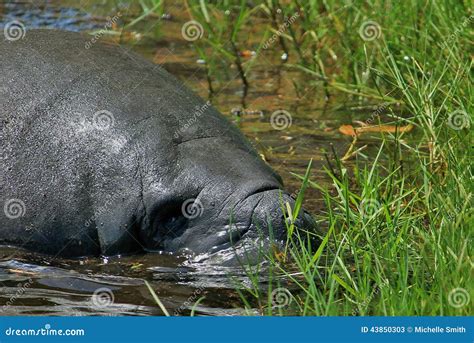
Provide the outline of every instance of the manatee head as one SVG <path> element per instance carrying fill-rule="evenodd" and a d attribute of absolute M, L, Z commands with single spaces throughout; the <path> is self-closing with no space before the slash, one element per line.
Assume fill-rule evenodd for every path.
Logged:
<path fill-rule="evenodd" d="M 173 178 L 150 187 L 150 191 L 144 195 L 149 221 L 141 228 L 140 239 L 145 245 L 147 249 L 177 252 L 183 251 L 192 253 L 199 258 L 211 258 L 220 264 L 235 260 L 235 252 L 249 256 L 255 256 L 263 246 L 266 251 L 272 245 L 281 245 L 287 237 L 288 220 L 284 211 L 287 206 L 294 207 L 295 201 L 289 194 L 284 191 L 281 178 L 251 149 L 236 143 L 229 137 L 217 136 L 189 140 L 178 144 L 176 153 L 179 157 L 172 172 Z M 298 228 L 311 230 L 315 228 L 315 222 L 304 209 L 294 223 Z"/>

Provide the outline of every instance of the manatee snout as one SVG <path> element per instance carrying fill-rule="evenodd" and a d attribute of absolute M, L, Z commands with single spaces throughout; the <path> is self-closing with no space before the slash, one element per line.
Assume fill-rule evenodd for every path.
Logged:
<path fill-rule="evenodd" d="M 292 210 L 295 206 L 295 200 L 289 195 L 277 188 L 272 190 L 268 190 L 254 194 L 246 198 L 239 210 L 241 216 L 247 214 L 249 222 L 248 228 L 249 230 L 249 236 L 257 237 L 258 235 L 272 238 L 277 241 L 281 241 L 287 239 L 287 229 L 290 225 L 292 220 L 289 216 L 287 209 L 289 206 Z M 311 216 L 306 212 L 303 209 L 293 223 L 297 228 L 306 229 L 314 228 L 315 224 Z"/>
<path fill-rule="evenodd" d="M 295 200 L 280 189 L 260 191 L 247 197 L 235 209 L 233 218 L 234 222 L 233 226 L 226 226 L 227 232 L 227 239 L 220 246 L 216 246 L 210 250 L 210 255 L 207 261 L 221 265 L 234 266 L 240 264 L 252 264 L 259 263 L 266 259 L 266 255 L 279 250 L 283 248 L 288 237 L 288 228 L 292 224 L 299 230 L 307 230 L 315 232 L 316 224 L 311 215 L 302 209 L 293 223 L 286 212 L 286 207 L 295 208 Z M 231 230 L 238 230 L 236 234 Z"/>
<path fill-rule="evenodd" d="M 160 249 L 176 252 L 190 252 L 197 256 L 218 256 L 235 264 L 236 253 L 243 255 L 255 255 L 268 252 L 269 248 L 283 245 L 287 237 L 287 230 L 292 220 L 286 212 L 289 205 L 292 210 L 295 206 L 295 200 L 289 195 L 280 189 L 267 186 L 255 191 L 236 190 L 234 194 L 228 196 L 226 201 L 215 201 L 213 197 L 207 198 L 187 199 L 178 206 L 181 212 L 174 215 L 163 224 L 162 218 L 158 218 L 161 228 L 158 235 L 156 229 L 152 241 L 159 243 Z M 296 228 L 306 230 L 313 230 L 316 225 L 312 217 L 303 208 L 293 223 Z M 218 263 L 224 263 L 220 259 Z"/>

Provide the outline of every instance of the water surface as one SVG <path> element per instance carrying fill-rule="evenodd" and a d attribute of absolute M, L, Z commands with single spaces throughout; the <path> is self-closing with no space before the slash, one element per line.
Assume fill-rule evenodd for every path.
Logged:
<path fill-rule="evenodd" d="M 329 182 L 322 169 L 325 151 L 344 152 L 351 138 L 341 136 L 336 129 L 343 123 L 350 122 L 364 115 L 353 108 L 353 100 L 334 93 L 328 101 L 321 87 L 314 85 L 308 76 L 286 66 L 277 47 L 256 57 L 251 53 L 255 43 L 251 38 L 247 41 L 248 56 L 242 57 L 247 65 L 252 65 L 248 72 L 249 89 L 245 93 L 235 66 L 223 71 L 218 80 L 213 81 L 214 92 L 210 98 L 205 66 L 198 58 L 193 46 L 181 36 L 181 26 L 189 19 L 181 7 L 171 5 L 163 17 L 147 21 L 121 33 L 103 35 L 100 39 L 118 41 L 124 45 L 124 53 L 134 51 L 161 65 L 204 98 L 209 98 L 216 107 L 240 128 L 254 144 L 262 156 L 283 178 L 289 193 L 295 193 L 300 187 L 299 181 L 292 173 L 303 175 L 309 160 L 314 159 L 312 179 L 322 184 Z M 248 282 L 240 270 L 195 265 L 183 266 L 184 258 L 172 255 L 148 254 L 130 257 L 93 258 L 69 260 L 45 256 L 10 248 L 0 248 L 0 297 L 1 315 L 163 315 L 144 284 L 148 280 L 170 314 L 188 315 L 194 303 L 202 297 L 206 297 L 195 309 L 199 315 L 229 315 L 242 314 L 240 298 L 234 290 L 235 281 Z M 18 19 L 28 28 L 47 28 L 77 31 L 98 32 L 120 10 L 125 20 L 138 14 L 135 9 L 117 8 L 114 1 L 93 2 L 85 1 L 43 1 L 6 3 L 0 4 L 0 24 Z M 275 129 L 270 122 L 271 114 L 277 110 L 284 110 L 291 114 L 291 125 L 282 130 Z M 309 189 L 305 206 L 311 212 L 318 213 L 322 207 L 321 194 Z M 257 25 L 247 29 L 249 35 L 263 29 Z M 99 298 L 92 296 L 100 289 L 110 290 Z M 158 28 L 161 34 L 155 34 Z"/>

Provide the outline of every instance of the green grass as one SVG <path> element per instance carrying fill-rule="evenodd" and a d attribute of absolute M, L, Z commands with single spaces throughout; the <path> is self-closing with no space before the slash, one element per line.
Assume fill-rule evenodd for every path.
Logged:
<path fill-rule="evenodd" d="M 288 237 L 289 247 L 287 255 L 267 256 L 271 263 L 269 289 L 262 289 L 259 281 L 259 275 L 248 268 L 249 277 L 254 281 L 250 292 L 239 291 L 248 307 L 258 306 L 262 314 L 333 315 L 468 315 L 473 312 L 471 303 L 459 308 L 449 305 L 450 292 L 460 287 L 472 295 L 472 218 L 471 197 L 458 178 L 452 178 L 444 184 L 439 184 L 439 179 L 428 171 L 428 164 L 419 166 L 420 185 L 415 187 L 400 165 L 394 164 L 389 168 L 382 168 L 379 163 L 380 153 L 371 167 L 355 168 L 353 176 L 340 162 L 334 171 L 326 170 L 333 180 L 333 189 L 323 189 L 305 177 L 302 184 L 320 189 L 325 196 L 327 212 L 318 215 L 328 230 L 317 250 L 306 244 L 305 234 L 297 232 Z M 291 302 L 280 308 L 275 297 L 268 297 L 275 288 L 286 288 L 291 294 Z M 382 144 L 380 154 L 386 148 Z"/>
<path fill-rule="evenodd" d="M 302 233 L 289 224 L 288 245 L 283 253 L 266 257 L 270 262 L 268 287 L 262 288 L 259 270 L 247 269 L 253 286 L 239 286 L 244 308 L 256 308 L 265 315 L 470 315 L 473 311 L 472 301 L 474 297 L 472 252 L 473 212 L 472 127 L 473 123 L 472 52 L 473 10 L 469 1 L 448 0 L 432 1 L 415 0 L 401 1 L 337 1 L 333 0 L 287 1 L 270 0 L 252 2 L 230 1 L 188 1 L 187 6 L 190 18 L 199 21 L 206 31 L 204 38 L 194 42 L 197 57 L 205 59 L 210 91 L 214 80 L 219 80 L 230 65 L 237 66 L 244 86 L 248 86 L 252 66 L 261 54 L 288 54 L 285 68 L 300 70 L 311 78 L 310 84 L 324 88 L 328 97 L 344 92 L 363 104 L 376 102 L 387 108 L 391 125 L 415 125 L 411 133 L 379 134 L 378 151 L 374 157 L 356 153 L 354 161 L 343 161 L 335 154 L 329 154 L 326 172 L 333 184 L 323 189 L 307 175 L 300 176 L 303 186 L 294 208 L 286 211 L 291 219 L 302 207 L 304 188 L 311 187 L 318 189 L 325 199 L 325 210 L 316 216 L 325 233 L 320 247 L 312 247 L 308 242 L 314 233 Z M 262 47 L 293 13 L 299 13 L 298 19 L 283 31 L 267 50 Z M 363 40 L 360 28 L 368 21 L 376 22 L 376 39 Z M 255 50 L 258 57 L 244 62 L 237 57 L 243 48 Z M 261 28 L 249 38 L 249 28 L 255 25 Z M 374 125 L 381 120 L 367 114 L 367 118 Z M 466 296 L 472 300 L 458 307 Z"/>
<path fill-rule="evenodd" d="M 468 37 L 473 21 L 467 18 L 471 13 L 462 3 L 419 1 L 397 3 L 389 15 L 381 9 L 389 2 L 375 1 L 373 5 L 352 6 L 347 14 L 333 8 L 330 1 L 309 3 L 302 27 L 315 33 L 297 43 L 288 36 L 288 46 L 293 42 L 297 56 L 298 50 L 315 52 L 313 62 L 301 55 L 299 62 L 293 65 L 315 76 L 315 81 L 328 88 L 328 92 L 337 89 L 362 97 L 400 103 L 407 115 L 401 117 L 392 111 L 393 125 L 414 124 L 415 132 L 411 134 L 381 134 L 378 154 L 369 160 L 357 155 L 356 163 L 343 163 L 334 155 L 326 171 L 332 182 L 332 187 L 322 188 L 305 175 L 302 188 L 315 187 L 325 196 L 325 211 L 317 216 L 327 233 L 317 251 L 306 243 L 308 237 L 288 226 L 288 248 L 282 255 L 266 256 L 271 261 L 269 287 L 262 290 L 259 274 L 248 268 L 253 287 L 240 292 L 244 303 L 249 309 L 256 306 L 262 314 L 333 315 L 472 315 L 473 282 L 472 255 L 473 211 L 472 130 L 472 111 L 473 99 L 471 71 L 472 59 L 469 53 L 472 43 Z M 361 42 L 356 26 L 365 18 L 379 20 L 383 33 L 377 42 Z M 346 52 L 350 56 L 338 66 L 333 75 L 328 76 L 324 63 L 329 59 L 329 50 Z M 322 6 L 327 11 L 326 18 L 332 23 L 311 26 L 311 19 Z M 335 37 L 340 37 L 340 44 L 324 44 L 319 51 L 311 45 L 320 40 L 331 42 Z M 299 197 L 292 212 L 297 212 L 303 199 Z M 359 77 L 361 68 L 365 71 L 364 78 Z"/>

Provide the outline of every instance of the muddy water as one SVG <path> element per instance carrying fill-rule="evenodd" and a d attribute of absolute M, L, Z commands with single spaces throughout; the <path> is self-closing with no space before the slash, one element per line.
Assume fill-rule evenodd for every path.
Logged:
<path fill-rule="evenodd" d="M 92 315 L 162 315 L 144 284 L 144 279 L 149 282 L 171 314 L 188 315 L 193 304 L 202 297 L 206 298 L 195 308 L 197 315 L 231 315 L 241 313 L 239 296 L 233 291 L 235 282 L 229 276 L 245 282 L 245 277 L 237 270 L 183 266 L 183 258 L 170 255 L 149 254 L 138 256 L 72 260 L 54 258 L 3 247 L 0 251 L 0 309 L 0 315 Z M 356 119 L 357 115 L 342 96 L 334 95 L 326 102 L 324 92 L 302 73 L 287 68 L 280 58 L 281 53 L 276 46 L 258 57 L 252 56 L 252 39 L 243 48 L 250 51 L 242 58 L 247 68 L 249 88 L 245 93 L 236 67 L 225 69 L 213 83 L 212 103 L 242 130 L 258 149 L 264 159 L 281 174 L 289 191 L 294 193 L 299 187 L 299 182 L 291 173 L 303 174 L 307 164 L 311 157 L 315 161 L 312 179 L 322 183 L 327 182 L 323 175 L 323 150 L 330 150 L 330 144 L 342 153 L 350 140 L 336 133 L 340 123 Z M 210 97 L 205 67 L 190 43 L 184 40 L 181 34 L 181 27 L 188 18 L 182 8 L 172 7 L 163 17 L 139 23 L 119 36 L 106 34 L 100 39 L 120 40 L 125 46 L 125 52 L 134 51 L 160 64 L 204 98 Z M 28 29 L 42 27 L 76 31 L 99 31 L 117 11 L 114 1 L 91 2 L 81 1 L 52 2 L 38 1 L 12 4 L 0 3 L 0 23 L 4 24 L 12 20 L 20 20 Z M 286 110 L 291 116 L 291 125 L 279 131 L 271 125 L 270 115 L 277 110 Z M 315 191 L 309 191 L 305 207 L 317 214 L 320 207 L 320 195 Z M 123 11 L 125 20 L 137 14 L 133 8 Z M 262 28 L 257 26 L 247 29 L 250 35 Z M 100 289 L 106 289 L 99 298 L 92 295 Z"/>

